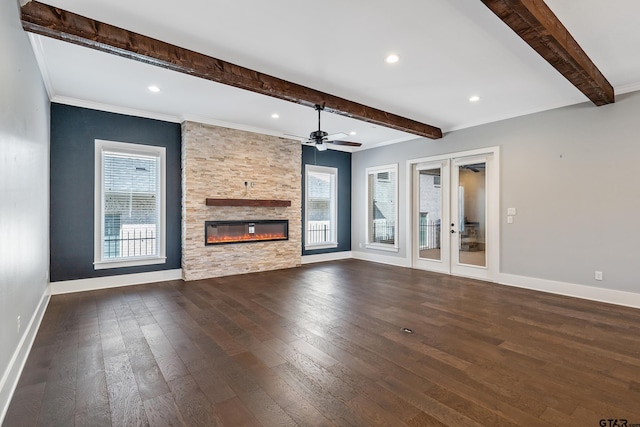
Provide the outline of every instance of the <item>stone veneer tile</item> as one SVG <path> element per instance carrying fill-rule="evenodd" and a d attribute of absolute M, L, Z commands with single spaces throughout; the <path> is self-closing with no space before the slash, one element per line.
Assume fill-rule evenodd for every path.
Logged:
<path fill-rule="evenodd" d="M 182 266 L 183 280 L 195 280 L 207 278 L 300 266 L 301 257 L 301 145 L 282 138 L 187 121 L 182 123 Z M 281 241 L 209 246 L 204 246 L 204 221 L 209 220 L 245 220 L 271 219 L 289 219 L 289 240 Z M 291 207 L 208 207 L 205 203 L 205 198 L 235 198 L 291 200 Z M 245 188 L 244 181 L 254 184 Z"/>

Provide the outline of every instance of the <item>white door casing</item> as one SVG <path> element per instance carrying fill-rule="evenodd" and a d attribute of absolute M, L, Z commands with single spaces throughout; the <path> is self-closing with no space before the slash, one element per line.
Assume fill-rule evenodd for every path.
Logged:
<path fill-rule="evenodd" d="M 411 207 L 407 211 L 407 224 L 412 224 L 407 229 L 406 243 L 412 267 L 437 272 L 492 281 L 499 270 L 499 147 L 490 147 L 485 149 L 473 150 L 424 158 L 414 159 L 407 161 L 407 200 L 411 200 Z M 460 232 L 465 230 L 460 225 L 459 213 L 463 211 L 458 197 L 460 185 L 460 170 L 479 165 L 485 165 L 484 224 L 478 226 L 482 231 L 484 258 L 478 256 L 480 252 L 474 254 L 479 261 L 468 261 L 469 252 L 464 254 L 466 259 L 460 258 Z M 438 259 L 420 257 L 419 243 L 420 211 L 419 177 L 420 171 L 431 171 L 439 167 L 441 172 L 442 206 L 440 254 Z"/>

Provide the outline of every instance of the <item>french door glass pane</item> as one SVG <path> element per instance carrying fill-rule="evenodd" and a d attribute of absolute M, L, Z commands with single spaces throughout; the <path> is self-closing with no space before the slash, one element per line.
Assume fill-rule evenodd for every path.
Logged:
<path fill-rule="evenodd" d="M 419 258 L 435 260 L 441 260 L 441 237 L 442 204 L 441 171 L 440 167 L 435 169 L 419 170 L 419 214 L 418 235 L 419 249 L 418 247 Z"/>
<path fill-rule="evenodd" d="M 459 243 L 458 247 L 459 253 L 459 263 L 478 266 L 486 266 L 486 162 L 460 166 L 458 169 L 459 177 L 458 200 L 458 221 Z"/>

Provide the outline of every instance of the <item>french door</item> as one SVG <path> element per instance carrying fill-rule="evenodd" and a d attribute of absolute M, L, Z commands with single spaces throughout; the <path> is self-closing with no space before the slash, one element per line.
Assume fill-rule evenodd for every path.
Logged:
<path fill-rule="evenodd" d="M 412 259 L 414 268 L 488 280 L 492 280 L 494 272 L 497 268 L 498 240 L 498 198 L 496 153 L 492 151 L 478 154 L 467 153 L 423 159 L 413 164 L 412 171 L 413 204 L 412 213 Z"/>

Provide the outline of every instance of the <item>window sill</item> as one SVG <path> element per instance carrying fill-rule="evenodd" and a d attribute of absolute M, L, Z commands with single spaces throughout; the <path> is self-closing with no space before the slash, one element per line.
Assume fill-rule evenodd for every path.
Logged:
<path fill-rule="evenodd" d="M 364 246 L 368 249 L 380 250 L 384 251 L 393 252 L 399 252 L 399 248 L 392 245 L 377 244 L 373 243 L 369 243 Z"/>
<path fill-rule="evenodd" d="M 306 245 L 305 245 L 304 249 L 308 251 L 315 250 L 324 249 L 337 248 L 338 244 L 339 243 L 326 243 L 326 244 Z"/>
<path fill-rule="evenodd" d="M 166 257 L 155 257 L 153 258 L 145 258 L 125 259 L 127 260 L 122 259 L 110 261 L 98 261 L 94 262 L 94 270 L 98 270 L 116 268 L 139 266 L 162 264 L 166 263 Z"/>

